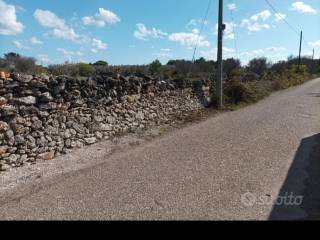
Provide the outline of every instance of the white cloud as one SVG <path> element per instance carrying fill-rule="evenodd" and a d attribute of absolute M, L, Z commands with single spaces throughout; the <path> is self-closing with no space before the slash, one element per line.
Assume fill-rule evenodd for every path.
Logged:
<path fill-rule="evenodd" d="M 201 47 L 208 47 L 210 46 L 210 42 L 203 36 L 199 35 L 199 30 L 197 29 L 195 29 L 191 31 L 193 32 L 184 32 L 174 33 L 169 35 L 169 40 L 175 42 L 179 42 L 181 45 L 191 47 L 189 46 L 194 46 L 197 44 Z"/>
<path fill-rule="evenodd" d="M 75 33 L 75 32 L 72 28 L 66 27 L 68 28 L 58 29 L 59 28 L 53 29 L 53 30 L 46 33 L 45 36 L 47 36 L 59 38 L 67 40 L 71 40 L 71 41 L 80 43 L 81 42 L 80 37 L 79 35 Z"/>
<path fill-rule="evenodd" d="M 48 56 L 49 55 L 43 54 L 38 54 L 37 57 L 38 62 L 41 64 L 46 64 L 51 62 L 51 61 Z"/>
<path fill-rule="evenodd" d="M 78 51 L 75 52 L 66 50 L 63 48 L 57 48 L 57 51 L 62 53 L 63 55 L 68 56 L 82 56 L 83 54 L 82 52 Z"/>
<path fill-rule="evenodd" d="M 311 13 L 316 14 L 317 12 L 316 10 L 309 5 L 308 5 L 301 1 L 299 1 L 297 2 L 292 3 L 291 7 L 293 7 L 288 10 L 293 10 L 298 12 L 301 13 Z"/>
<path fill-rule="evenodd" d="M 263 49 L 258 49 L 250 51 L 248 51 L 240 53 L 240 56 L 247 57 L 260 57 L 265 56 L 267 52 L 277 53 L 275 54 L 277 55 L 268 55 L 268 57 L 283 56 L 285 55 L 279 53 L 279 52 L 283 52 L 287 50 L 286 48 L 282 47 L 276 47 L 272 46 L 274 47 L 270 47 Z"/>
<path fill-rule="evenodd" d="M 208 60 L 215 60 L 217 57 L 217 48 L 214 48 L 208 51 L 202 51 L 200 52 L 201 56 Z M 235 52 L 235 50 L 230 48 L 224 47 L 223 48 L 223 57 L 224 59 L 229 58 L 233 56 Z"/>
<path fill-rule="evenodd" d="M 263 55 L 264 54 L 264 50 L 260 49 L 256 49 L 258 50 L 254 50 L 251 52 L 255 55 Z"/>
<path fill-rule="evenodd" d="M 264 29 L 270 29 L 270 28 L 269 24 L 265 23 L 271 16 L 272 15 L 270 11 L 269 10 L 265 10 L 263 11 L 253 15 L 248 19 L 243 19 L 241 25 L 239 26 L 244 27 L 246 27 L 249 31 L 250 32 L 255 32 L 260 31 Z"/>
<path fill-rule="evenodd" d="M 15 40 L 14 42 L 13 40 L 14 45 L 19 49 L 25 49 L 26 50 L 31 49 L 29 47 L 24 44 L 20 41 L 19 40 Z"/>
<path fill-rule="evenodd" d="M 163 48 L 158 51 L 160 52 L 153 54 L 159 58 L 170 58 L 172 56 L 171 51 L 171 49 L 167 48 Z"/>
<path fill-rule="evenodd" d="M 138 39 L 146 41 L 150 39 L 151 38 L 157 39 L 160 38 L 164 38 L 162 37 L 169 35 L 161 30 L 155 28 L 149 29 L 147 29 L 147 28 L 144 24 L 140 23 L 136 25 L 138 29 L 134 32 L 134 37 L 138 38 Z"/>
<path fill-rule="evenodd" d="M 235 3 L 231 3 L 227 5 L 229 10 L 233 10 L 237 9 L 237 7 Z"/>
<path fill-rule="evenodd" d="M 34 16 L 38 22 L 38 23 L 44 27 L 51 28 L 57 28 L 59 29 L 64 28 L 66 27 L 65 22 L 63 19 L 61 19 L 58 17 L 52 12 L 48 10 L 35 9 L 37 10 L 34 12 Z"/>
<path fill-rule="evenodd" d="M 63 19 L 62 19 L 57 16 L 52 12 L 48 10 L 35 9 L 37 10 L 34 12 L 34 16 L 40 25 L 47 28 L 51 28 L 52 30 L 46 33 L 45 32 L 45 36 L 49 36 L 73 41 L 74 42 L 79 43 L 83 42 L 84 38 L 75 33 L 74 29 L 68 26 Z"/>
<path fill-rule="evenodd" d="M 246 56 L 251 57 L 256 56 L 254 57 L 259 56 L 263 56 L 265 52 L 264 51 L 263 49 L 255 49 L 257 50 L 248 51 L 240 53 L 240 56 Z"/>
<path fill-rule="evenodd" d="M 191 19 L 187 25 L 187 29 L 190 30 L 198 26 L 199 25 L 203 25 L 201 24 L 208 25 L 209 23 L 209 21 L 207 20 L 203 21 L 202 19 L 197 19 L 193 18 L 195 19 Z"/>
<path fill-rule="evenodd" d="M 277 52 L 271 51 L 272 52 L 268 54 L 268 51 L 270 51 L 270 49 L 273 49 L 275 47 L 271 47 L 269 48 L 263 49 L 258 49 L 250 51 L 248 51 L 240 53 L 242 63 L 246 65 L 252 58 L 262 57 L 266 57 L 268 60 L 269 61 L 276 62 L 280 60 L 284 60 L 287 58 L 287 54 L 283 53 L 284 50 L 281 51 L 283 52 Z M 281 47 L 278 49 L 282 49 Z"/>
<path fill-rule="evenodd" d="M 102 50 L 107 49 L 108 45 L 100 40 L 98 39 L 93 38 L 91 41 L 91 47 L 90 51 L 94 53 L 96 53 L 99 51 L 97 50 Z"/>
<path fill-rule="evenodd" d="M 19 33 L 23 32 L 24 27 L 23 24 L 17 21 L 16 11 L 15 6 L 6 4 L 3 0 L 0 0 L 0 10 L 1 14 L 0 21 L 0 34 L 5 35 L 15 35 Z"/>
<path fill-rule="evenodd" d="M 252 16 L 251 17 L 250 19 L 253 21 L 258 21 L 260 20 L 265 21 L 269 18 L 271 17 L 271 12 L 269 10 L 265 10 Z"/>
<path fill-rule="evenodd" d="M 246 19 L 242 21 L 241 25 L 242 27 L 246 27 L 250 32 L 256 32 L 260 31 L 264 29 L 270 29 L 270 26 L 267 24 L 261 24 L 257 22 L 252 22 Z"/>
<path fill-rule="evenodd" d="M 92 41 L 92 47 L 96 49 L 105 49 L 107 48 L 107 44 L 102 42 L 101 40 L 93 38 Z"/>
<path fill-rule="evenodd" d="M 320 40 L 312 42 L 308 42 L 309 45 L 316 48 L 320 48 Z"/>
<path fill-rule="evenodd" d="M 17 40 L 13 41 L 14 44 L 17 48 L 22 49 L 31 49 L 30 45 L 42 45 L 43 43 L 43 42 L 39 40 L 35 37 L 31 37 L 30 39 L 26 40 Z"/>
<path fill-rule="evenodd" d="M 116 14 L 109 10 L 107 10 L 103 8 L 99 8 L 99 12 L 97 13 L 93 16 L 87 16 L 83 17 L 83 24 L 86 25 L 94 25 L 98 27 L 103 27 L 107 24 L 114 24 L 121 21 L 121 20 Z"/>
<path fill-rule="evenodd" d="M 275 16 L 275 21 L 278 22 L 282 20 L 286 19 L 286 14 L 281 13 L 277 13 L 273 16 Z"/>
<path fill-rule="evenodd" d="M 282 47 L 270 47 L 265 49 L 268 51 L 273 52 L 275 52 L 286 51 L 286 48 Z"/>
<path fill-rule="evenodd" d="M 43 42 L 39 40 L 35 37 L 31 37 L 30 40 L 31 43 L 35 45 L 42 45 L 43 43 Z"/>

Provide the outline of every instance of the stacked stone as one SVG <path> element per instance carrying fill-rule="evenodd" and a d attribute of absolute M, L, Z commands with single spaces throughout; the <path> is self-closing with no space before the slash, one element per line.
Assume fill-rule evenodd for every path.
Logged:
<path fill-rule="evenodd" d="M 169 122 L 176 117 L 187 114 L 202 107 L 194 91 L 186 84 L 181 88 L 181 82 L 159 80 L 147 76 L 139 77 L 135 76 L 115 78 L 108 76 L 102 76 L 84 79 L 61 76 L 53 78 L 44 77 L 38 78 L 27 76 L 15 76 L 8 79 L 0 79 L 0 170 L 5 170 L 11 167 L 17 167 L 27 163 L 33 163 L 39 160 L 49 160 L 61 154 L 65 154 L 72 149 L 81 147 L 128 132 L 132 132 L 138 129 L 144 129 L 151 125 L 157 125 Z"/>

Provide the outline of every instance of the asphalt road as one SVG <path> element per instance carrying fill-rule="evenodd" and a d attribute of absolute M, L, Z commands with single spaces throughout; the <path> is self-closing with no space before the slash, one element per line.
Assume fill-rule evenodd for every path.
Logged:
<path fill-rule="evenodd" d="M 0 202 L 0 219 L 78 219 L 87 220 L 152 219 L 235 220 L 258 219 L 304 219 L 319 210 L 312 200 L 316 194 L 314 185 L 310 180 L 317 181 L 317 174 L 310 172 L 310 165 L 320 161 L 319 154 L 315 154 L 316 146 L 320 147 L 319 135 L 320 131 L 320 78 L 300 86 L 276 93 L 260 102 L 237 111 L 224 113 L 201 122 L 167 134 L 134 149 L 107 157 L 101 153 L 103 163 L 81 170 L 59 176 L 32 187 L 22 187 L 10 193 L 10 200 Z M 298 200 L 302 197 L 308 199 L 307 203 L 293 205 L 270 201 L 286 195 Z M 91 148 L 92 154 L 99 154 Z M 14 197 L 19 191 L 19 197 Z"/>

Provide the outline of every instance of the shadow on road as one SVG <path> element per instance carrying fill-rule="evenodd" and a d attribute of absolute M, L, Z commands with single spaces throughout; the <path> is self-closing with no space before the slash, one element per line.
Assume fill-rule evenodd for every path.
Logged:
<path fill-rule="evenodd" d="M 271 220 L 320 220 L 320 134 L 317 134 L 303 139 L 296 153 L 292 166 L 291 166 L 286 179 L 279 193 L 277 202 L 274 205 L 269 218 Z M 290 196 L 295 197 L 290 200 Z M 283 202 L 285 198 L 288 202 Z M 301 199 L 302 204 L 298 204 Z"/>
<path fill-rule="evenodd" d="M 320 97 L 320 93 L 310 93 L 309 95 L 313 96 L 314 97 Z"/>

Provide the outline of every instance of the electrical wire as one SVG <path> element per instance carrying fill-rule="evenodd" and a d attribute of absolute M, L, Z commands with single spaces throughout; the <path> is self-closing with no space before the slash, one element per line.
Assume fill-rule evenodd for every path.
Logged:
<path fill-rule="evenodd" d="M 286 18 L 282 17 L 282 16 L 277 10 L 270 2 L 269 0 L 265 0 L 265 1 L 268 5 L 275 13 L 285 24 L 286 22 L 286 25 L 300 37 L 300 33 L 301 34 L 298 30 L 297 31 L 295 27 L 286 20 Z M 312 49 L 306 41 L 304 37 L 302 37 L 302 41 L 308 48 L 312 50 Z"/>
<path fill-rule="evenodd" d="M 205 24 L 207 20 L 209 12 L 212 2 L 212 0 L 209 0 L 205 15 L 202 21 L 202 25 L 200 31 L 199 33 L 198 31 L 197 42 L 195 46 L 193 54 L 192 61 L 193 62 L 195 61 L 195 57 L 198 46 L 200 42 L 201 37 L 204 27 Z"/>
<path fill-rule="evenodd" d="M 236 51 L 237 58 L 239 59 L 238 45 L 237 42 L 236 36 L 234 23 L 235 23 L 233 15 L 233 10 L 231 9 L 229 9 L 231 19 L 232 23 L 231 26 L 232 24 L 232 31 L 234 38 L 233 37 L 234 42 L 234 46 Z M 230 5 L 230 0 L 228 1 L 229 3 Z"/>

